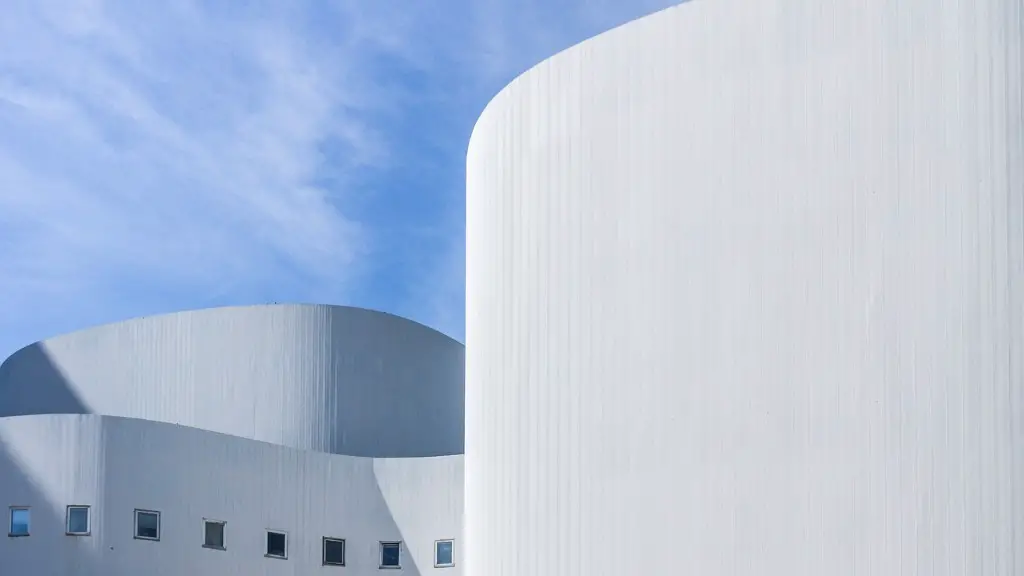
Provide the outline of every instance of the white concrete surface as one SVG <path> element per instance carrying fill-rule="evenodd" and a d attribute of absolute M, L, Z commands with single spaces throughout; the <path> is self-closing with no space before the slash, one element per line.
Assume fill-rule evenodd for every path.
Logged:
<path fill-rule="evenodd" d="M 43 576 L 109 576 L 143 574 L 155 576 L 223 576 L 341 574 L 364 576 L 393 572 L 379 569 L 379 541 L 403 541 L 402 569 L 394 572 L 406 575 L 460 576 L 462 565 L 436 570 L 433 564 L 434 540 L 452 538 L 460 542 L 462 514 L 462 456 L 377 459 L 311 452 L 170 424 L 95 415 L 40 415 L 0 418 L 0 509 L 7 523 L 8 505 L 31 505 L 30 537 L 0 537 L 0 574 Z M 161 531 L 159 542 L 134 539 L 134 509 L 160 511 Z M 65 514 L 67 505 L 90 505 L 93 523 L 90 536 L 65 535 Z M 322 566 L 322 537 L 346 539 L 346 567 Z M 203 518 L 225 521 L 225 551 L 203 548 Z M 265 558 L 265 535 L 267 528 L 287 532 L 287 559 Z"/>
<path fill-rule="evenodd" d="M 615 29 L 545 61 L 511 83 L 486 108 L 473 132 L 467 159 L 466 564 L 472 576 L 785 575 L 1019 576 L 1024 573 L 1024 141 L 1021 80 L 1022 0 L 696 0 Z"/>
<path fill-rule="evenodd" d="M 10 506 L 30 506 L 30 536 L 0 538 L 0 575 L 63 576 L 180 575 L 237 575 L 380 574 L 380 541 L 402 542 L 401 574 L 460 576 L 463 496 L 463 347 L 458 342 L 414 322 L 378 312 L 334 306 L 278 305 L 213 309 L 137 319 L 65 335 L 26 347 L 0 365 L 0 512 L 8 523 Z M 135 509 L 160 511 L 161 533 L 158 543 L 134 538 Z M 65 534 L 66 508 L 73 505 L 89 506 L 93 514 L 89 536 Z M 226 550 L 203 548 L 203 518 L 225 521 Z M 346 539 L 346 566 L 322 565 L 322 538 Z M 267 529 L 287 532 L 287 559 L 265 558 Z M 445 539 L 455 540 L 455 566 L 434 568 L 434 544 Z"/>
<path fill-rule="evenodd" d="M 181 424 L 302 449 L 359 456 L 388 457 L 452 455 L 463 453 L 464 347 L 455 340 L 422 325 L 390 314 L 349 307 L 317 305 L 267 305 L 208 309 L 135 319 L 55 337 L 19 350 L 0 366 L 0 416 L 59 413 L 93 413 Z"/>

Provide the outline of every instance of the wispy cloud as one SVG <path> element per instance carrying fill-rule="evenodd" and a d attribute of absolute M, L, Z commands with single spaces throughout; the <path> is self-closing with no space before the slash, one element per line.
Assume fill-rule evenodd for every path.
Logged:
<path fill-rule="evenodd" d="M 408 315 L 462 337 L 463 154 L 471 125 L 489 97 L 515 74 L 551 52 L 622 21 L 673 3 L 668 0 L 623 2 L 462 0 L 435 3 L 389 0 L 256 3 L 172 0 L 167 2 L 11 0 L 0 19 L 0 356 L 31 339 L 121 317 L 215 304 L 279 300 L 322 301 L 368 305 Z"/>

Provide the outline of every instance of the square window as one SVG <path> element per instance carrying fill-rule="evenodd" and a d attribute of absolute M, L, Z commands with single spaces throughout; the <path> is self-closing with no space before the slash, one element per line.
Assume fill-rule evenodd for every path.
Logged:
<path fill-rule="evenodd" d="M 27 507 L 10 507 L 9 537 L 14 537 L 29 536 L 30 530 L 30 509 Z"/>
<path fill-rule="evenodd" d="M 380 568 L 401 568 L 401 542 L 380 542 Z"/>
<path fill-rule="evenodd" d="M 449 567 L 454 566 L 454 540 L 440 540 L 435 542 L 435 567 Z"/>
<path fill-rule="evenodd" d="M 322 564 L 326 566 L 345 566 L 345 539 L 323 537 L 323 559 Z"/>
<path fill-rule="evenodd" d="M 268 530 L 266 536 L 266 557 L 285 559 L 287 558 L 287 536 L 285 532 Z"/>
<path fill-rule="evenodd" d="M 135 509 L 134 513 L 135 517 L 135 539 L 159 541 L 160 537 L 160 512 L 148 510 Z"/>
<path fill-rule="evenodd" d="M 216 520 L 204 519 L 204 547 L 219 550 L 225 550 L 225 522 Z"/>
<path fill-rule="evenodd" d="M 91 530 L 90 521 L 90 506 L 73 505 L 67 507 L 66 514 L 66 534 L 78 536 L 85 535 L 89 535 Z"/>

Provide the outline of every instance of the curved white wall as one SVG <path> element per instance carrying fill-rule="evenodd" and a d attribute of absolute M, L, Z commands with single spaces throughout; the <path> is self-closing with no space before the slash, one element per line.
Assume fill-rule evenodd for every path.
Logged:
<path fill-rule="evenodd" d="M 464 438 L 464 348 L 460 343 L 417 323 L 388 314 L 350 307 L 314 305 L 274 305 L 209 309 L 136 319 L 56 337 L 22 349 L 0 365 L 0 416 L 57 413 L 91 413 L 175 423 L 296 448 L 359 456 L 396 457 L 462 454 Z"/>
<path fill-rule="evenodd" d="M 460 558 L 452 568 L 433 568 L 434 541 L 453 537 L 460 546 L 462 515 L 462 457 L 375 459 L 310 452 L 176 425 L 93 415 L 38 415 L 0 418 L 0 509 L 6 518 L 8 505 L 31 505 L 31 536 L 22 538 L 0 537 L 0 574 L 102 576 L 144 574 L 155 576 L 208 575 L 223 576 L 341 574 L 364 576 L 379 575 L 379 541 L 403 541 L 402 575 L 462 575 Z M 64 535 L 66 505 L 92 506 L 92 534 L 86 538 Z M 160 542 L 133 539 L 135 508 L 161 512 Z M 346 538 L 346 567 L 321 566 L 322 537 Z M 203 548 L 203 517 L 225 521 L 225 551 Z M 269 528 L 288 532 L 288 560 L 265 558 L 265 530 Z"/>
<path fill-rule="evenodd" d="M 626 25 L 559 54 L 516 79 L 489 104 L 473 132 L 467 159 L 466 561 L 468 573 L 492 576 L 714 575 L 1019 575 L 1024 573 L 1024 136 L 1022 121 L 1022 1 L 856 0 L 697 0 Z"/>

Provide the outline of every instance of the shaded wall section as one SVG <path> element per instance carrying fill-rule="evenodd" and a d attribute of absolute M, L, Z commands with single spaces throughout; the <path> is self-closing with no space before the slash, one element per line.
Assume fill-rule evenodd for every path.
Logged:
<path fill-rule="evenodd" d="M 418 576 L 432 572 L 434 540 L 461 537 L 462 507 L 462 457 L 375 459 L 315 453 L 169 424 L 90 415 L 0 417 L 0 491 L 0 510 L 12 505 L 32 505 L 33 519 L 31 537 L 0 539 L 4 573 L 47 576 L 151 574 L 155 576 L 206 575 L 263 575 L 335 573 L 379 575 L 379 541 L 403 541 L 402 573 Z M 89 537 L 65 536 L 63 522 L 64 507 L 69 504 L 93 506 L 93 532 Z M 161 511 L 160 542 L 133 539 L 133 512 L 136 508 Z M 322 537 L 347 539 L 346 568 L 321 567 Z M 226 551 L 203 548 L 203 518 L 226 521 Z M 288 534 L 288 560 L 264 558 L 266 529 L 282 530 Z M 460 576 L 461 563 L 444 574 Z"/>
<path fill-rule="evenodd" d="M 0 416 L 54 413 L 93 413 L 175 423 L 301 449 L 362 456 L 403 457 L 461 454 L 464 447 L 464 349 L 461 344 L 425 326 L 384 313 L 348 307 L 309 305 L 277 305 L 212 309 L 136 319 L 77 332 L 40 342 L 17 352 L 0 366 Z"/>
<path fill-rule="evenodd" d="M 87 414 L 93 411 L 85 404 L 75 388 L 61 371 L 48 351 L 45 343 L 37 342 L 22 349 L 6 361 L 0 364 L 0 417 L 28 414 Z"/>
<path fill-rule="evenodd" d="M 66 506 L 73 504 L 87 504 L 102 510 L 104 504 L 103 483 L 102 427 L 99 419 L 87 416 L 62 416 L 47 423 L 0 418 L 0 512 L 3 524 L 0 534 L 0 560 L 3 574 L 39 576 L 62 576 L 68 574 L 87 576 L 105 576 L 109 574 L 104 568 L 104 524 L 93 519 L 92 537 L 65 537 Z M 9 506 L 30 506 L 30 536 L 13 538 L 7 536 L 10 521 Z"/>

